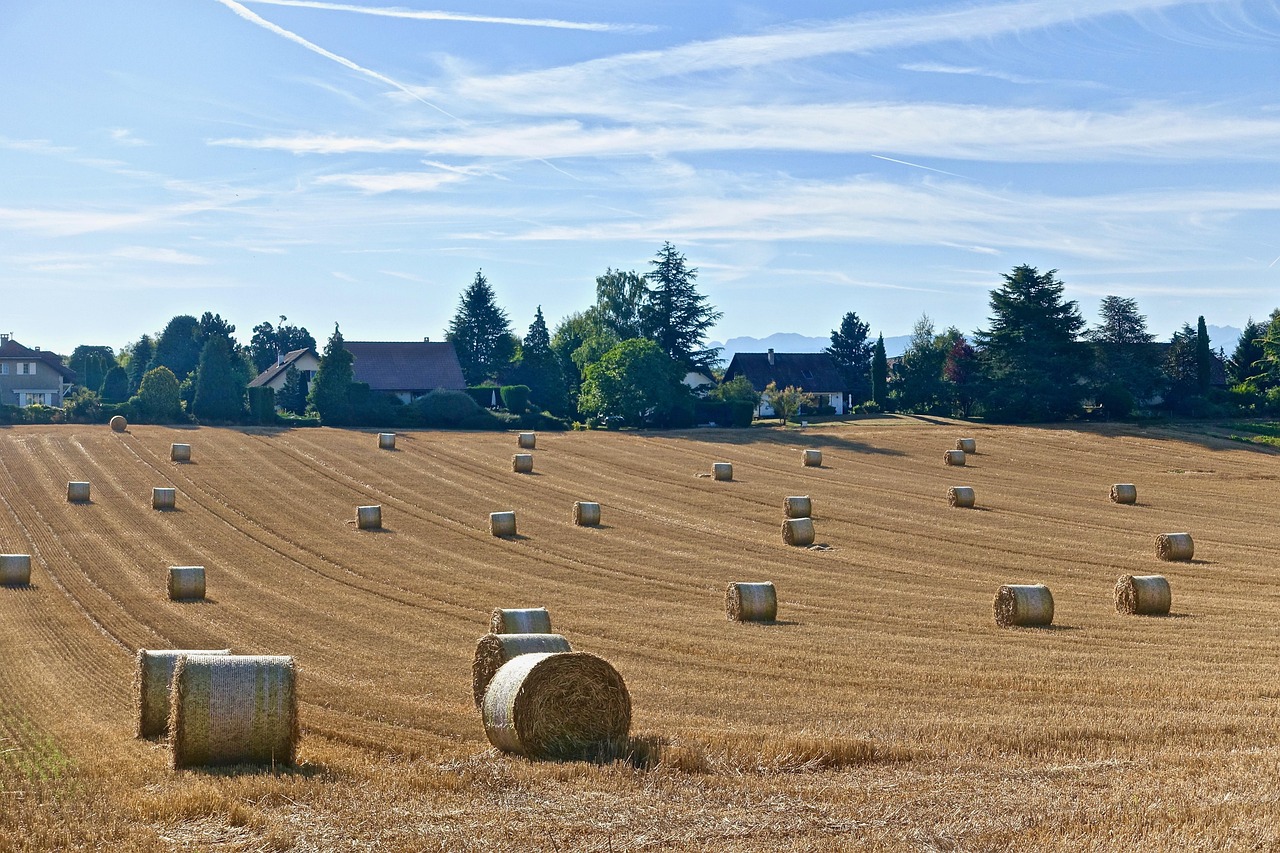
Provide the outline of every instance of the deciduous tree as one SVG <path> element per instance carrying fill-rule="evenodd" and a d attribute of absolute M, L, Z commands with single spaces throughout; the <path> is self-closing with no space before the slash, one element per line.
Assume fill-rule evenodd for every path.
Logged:
<path fill-rule="evenodd" d="M 579 400 L 579 409 L 585 414 L 604 419 L 618 418 L 628 426 L 665 425 L 679 419 L 682 414 L 692 414 L 692 397 L 682 381 L 685 371 L 682 365 L 665 354 L 654 341 L 646 339 L 631 339 L 618 343 L 596 362 L 587 367 Z"/>

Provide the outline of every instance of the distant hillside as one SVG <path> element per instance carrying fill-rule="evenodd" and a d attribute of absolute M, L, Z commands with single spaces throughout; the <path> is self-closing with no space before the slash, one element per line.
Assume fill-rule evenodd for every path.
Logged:
<path fill-rule="evenodd" d="M 778 352 L 818 352 L 830 345 L 830 337 L 811 337 L 793 333 L 775 333 L 764 338 L 757 338 L 746 336 L 731 338 L 724 342 L 712 341 L 709 346 L 722 347 L 721 356 L 726 364 L 730 361 L 736 352 L 764 352 L 771 348 Z M 909 335 L 885 337 L 886 356 L 891 357 L 901 355 L 911 340 Z"/>
<path fill-rule="evenodd" d="M 1221 348 L 1229 358 L 1235 350 L 1242 329 L 1229 326 L 1218 326 L 1206 324 L 1206 330 L 1209 334 L 1211 348 L 1215 350 Z"/>

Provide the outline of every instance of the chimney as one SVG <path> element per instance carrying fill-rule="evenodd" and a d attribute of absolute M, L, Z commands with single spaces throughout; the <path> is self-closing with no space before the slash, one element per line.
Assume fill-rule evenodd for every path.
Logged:
<path fill-rule="evenodd" d="M 772 367 L 775 363 L 775 359 L 774 350 L 770 347 L 767 352 L 767 356 L 768 364 Z"/>
<path fill-rule="evenodd" d="M 428 336 L 424 336 L 423 338 L 423 342 L 425 343 L 430 342 L 430 338 Z"/>
<path fill-rule="evenodd" d="M 0 333 L 0 344 L 7 343 L 11 339 L 12 333 Z"/>

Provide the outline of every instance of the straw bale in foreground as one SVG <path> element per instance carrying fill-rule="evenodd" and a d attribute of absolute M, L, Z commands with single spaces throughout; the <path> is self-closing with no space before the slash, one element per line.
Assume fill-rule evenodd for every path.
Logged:
<path fill-rule="evenodd" d="M 1177 533 L 1159 534 L 1156 538 L 1156 554 L 1159 559 L 1165 561 L 1189 561 L 1193 559 L 1194 553 L 1194 544 L 1190 533 Z"/>
<path fill-rule="evenodd" d="M 574 524 L 578 526 L 595 526 L 599 525 L 601 516 L 600 504 L 596 502 L 577 501 L 574 503 L 573 514 Z"/>
<path fill-rule="evenodd" d="M 727 587 L 725 600 L 727 620 L 736 621 L 775 621 L 777 614 L 777 594 L 773 582 L 730 582 Z"/>
<path fill-rule="evenodd" d="M 713 476 L 716 481 L 733 481 L 733 468 L 732 463 L 724 462 L 713 463 Z"/>
<path fill-rule="evenodd" d="M 481 707 L 485 692 L 495 673 L 509 660 L 522 654 L 568 652 L 572 650 L 568 640 L 561 635 L 546 633 L 495 634 L 490 633 L 478 640 L 473 663 L 473 696 L 476 707 Z"/>
<path fill-rule="evenodd" d="M 955 486 L 948 489 L 948 501 L 950 506 L 960 508 L 971 508 L 975 506 L 976 498 L 974 488 L 967 486 Z"/>
<path fill-rule="evenodd" d="M 512 470 L 516 473 L 533 473 L 533 454 L 519 453 L 512 456 Z"/>
<path fill-rule="evenodd" d="M 514 511 L 490 512 L 490 521 L 491 535 L 497 537 L 516 536 L 516 515 Z"/>
<path fill-rule="evenodd" d="M 491 614 L 490 633 L 497 634 L 552 634 L 550 615 L 544 606 L 536 608 L 515 608 L 509 609 L 495 608 Z"/>
<path fill-rule="evenodd" d="M 67 493 L 67 500 L 70 502 L 86 502 L 90 500 L 90 483 L 86 481 L 73 481 L 68 482 Z"/>
<path fill-rule="evenodd" d="M 966 463 L 965 451 L 956 449 L 957 450 L 947 450 L 944 454 L 944 461 L 945 465 L 950 466 L 963 467 Z"/>
<path fill-rule="evenodd" d="M 150 737 L 167 733 L 170 711 L 169 699 L 173 674 L 179 658 L 189 655 L 230 655 L 230 649 L 213 650 L 171 649 L 161 650 L 138 649 L 135 662 L 134 689 L 137 714 L 136 737 Z"/>
<path fill-rule="evenodd" d="M 378 433 L 378 449 L 391 450 L 396 450 L 396 433 Z"/>
<path fill-rule="evenodd" d="M 168 595 L 171 600 L 200 600 L 205 598 L 206 592 L 206 579 L 205 566 L 170 566 L 168 576 Z"/>
<path fill-rule="evenodd" d="M 807 546 L 813 544 L 816 535 L 812 519 L 806 518 L 789 519 L 784 522 L 782 528 L 783 539 L 787 545 L 796 546 Z"/>
<path fill-rule="evenodd" d="M 536 449 L 536 433 L 530 432 L 522 432 L 518 434 L 518 447 L 521 449 Z"/>
<path fill-rule="evenodd" d="M 382 528 L 381 505 L 367 505 L 365 506 L 357 506 L 357 528 L 363 530 L 374 530 Z"/>
<path fill-rule="evenodd" d="M 1171 607 L 1171 590 L 1167 579 L 1160 575 L 1151 575 L 1141 576 L 1123 575 L 1118 578 L 1114 591 L 1115 606 L 1118 613 L 1133 615 L 1167 615 Z"/>
<path fill-rule="evenodd" d="M 0 585 L 7 586 L 25 586 L 30 584 L 31 568 L 31 557 L 27 554 L 2 554 L 0 558 Z"/>
<path fill-rule="evenodd" d="M 812 502 L 810 496 L 806 495 L 802 496 L 788 496 L 784 498 L 784 516 L 789 519 L 808 518 L 812 516 Z"/>
<path fill-rule="evenodd" d="M 1132 484 L 1115 484 L 1111 486 L 1110 495 L 1110 500 L 1114 503 L 1131 505 L 1136 503 L 1137 497 L 1136 485 Z"/>
<path fill-rule="evenodd" d="M 807 449 L 802 452 L 802 465 L 805 467 L 822 467 L 822 451 L 817 449 Z"/>
<path fill-rule="evenodd" d="M 178 462 L 189 462 L 191 458 L 191 445 L 183 443 L 173 443 L 171 446 L 171 461 Z"/>
<path fill-rule="evenodd" d="M 994 600 L 994 616 L 997 625 L 1002 627 L 1015 626 L 1042 626 L 1051 624 L 1053 618 L 1054 606 L 1052 595 L 1048 587 L 1042 584 L 1014 585 L 1001 585 Z"/>
<path fill-rule="evenodd" d="M 967 454 L 972 454 L 976 453 L 976 439 L 972 438 L 958 438 L 955 445 L 955 449 L 960 450 Z"/>
<path fill-rule="evenodd" d="M 176 506 L 176 488 L 160 487 L 154 487 L 152 495 L 152 505 L 154 510 L 173 510 Z"/>
<path fill-rule="evenodd" d="M 171 686 L 169 726 L 172 740 L 174 768 L 236 764 L 293 765 L 299 736 L 296 665 L 292 656 L 190 655 L 178 659 Z"/>

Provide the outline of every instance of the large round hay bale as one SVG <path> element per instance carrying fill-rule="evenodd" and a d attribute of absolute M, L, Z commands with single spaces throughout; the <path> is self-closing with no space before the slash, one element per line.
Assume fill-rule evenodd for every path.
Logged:
<path fill-rule="evenodd" d="M 110 419 L 109 424 L 111 430 L 118 433 L 122 433 L 126 431 L 128 426 L 127 419 L 120 415 L 115 415 Z"/>
<path fill-rule="evenodd" d="M 1190 533 L 1175 533 L 1159 534 L 1156 538 L 1156 554 L 1159 559 L 1165 561 L 1189 561 L 1193 559 L 1194 553 L 1194 544 Z"/>
<path fill-rule="evenodd" d="M 70 481 L 67 487 L 67 500 L 70 502 L 86 502 L 90 501 L 90 483 L 86 481 Z"/>
<path fill-rule="evenodd" d="M 974 488 L 967 486 L 954 486 L 948 488 L 948 501 L 950 506 L 958 508 L 971 508 L 975 506 L 976 498 Z"/>
<path fill-rule="evenodd" d="M 512 456 L 512 470 L 516 473 L 521 473 L 523 474 L 532 473 L 533 469 L 533 454 L 519 453 Z"/>
<path fill-rule="evenodd" d="M 962 467 L 966 465 L 965 451 L 956 449 L 944 451 L 944 461 L 945 465 L 950 466 Z"/>
<path fill-rule="evenodd" d="M 230 655 L 230 649 L 214 650 L 170 649 L 164 650 L 139 649 L 136 656 L 134 683 L 135 698 L 137 709 L 137 737 L 153 737 L 167 732 L 170 714 L 170 693 L 173 674 L 179 658 L 191 655 Z"/>
<path fill-rule="evenodd" d="M 580 526 L 599 526 L 601 515 L 600 503 L 595 502 L 575 501 L 573 509 L 573 520 L 575 525 Z"/>
<path fill-rule="evenodd" d="M 176 488 L 164 487 L 154 487 L 152 494 L 152 505 L 154 510 L 172 510 L 176 508 Z"/>
<path fill-rule="evenodd" d="M 168 572 L 168 595 L 171 600 L 201 600 L 205 598 L 206 592 L 206 579 L 205 566 L 170 566 Z"/>
<path fill-rule="evenodd" d="M 822 451 L 815 449 L 807 449 L 802 451 L 802 465 L 805 467 L 822 467 Z"/>
<path fill-rule="evenodd" d="M 299 734 L 296 667 L 292 657 L 232 655 L 220 656 L 190 655 L 177 659 L 170 696 L 170 723 L 174 768 L 236 764 L 293 765 Z"/>
<path fill-rule="evenodd" d="M 514 511 L 490 512 L 490 524 L 491 534 L 496 537 L 516 536 L 516 515 Z"/>
<path fill-rule="evenodd" d="M 357 506 L 357 528 L 363 530 L 372 530 L 381 529 L 382 525 L 381 505 L 368 505 L 364 506 Z"/>
<path fill-rule="evenodd" d="M 816 535 L 812 519 L 808 518 L 787 519 L 782 525 L 782 533 L 785 544 L 793 546 L 807 546 L 813 544 Z"/>
<path fill-rule="evenodd" d="M 784 498 L 784 514 L 786 518 L 791 519 L 808 518 L 812 516 L 812 502 L 810 496 L 788 496 Z"/>
<path fill-rule="evenodd" d="M 31 568 L 31 557 L 27 554 L 1 554 L 0 559 L 0 585 L 7 586 L 26 586 L 30 584 Z"/>
<path fill-rule="evenodd" d="M 536 449 L 536 434 L 532 432 L 522 432 L 518 434 L 518 448 L 525 449 L 531 450 Z"/>
<path fill-rule="evenodd" d="M 547 633 L 495 634 L 490 633 L 478 640 L 473 663 L 473 696 L 476 707 L 481 707 L 485 692 L 495 673 L 509 660 L 522 654 L 570 652 L 572 648 L 567 639 L 560 635 Z"/>
<path fill-rule="evenodd" d="M 587 759 L 615 755 L 625 749 L 631 721 L 631 702 L 625 683 L 619 674 L 606 660 L 582 651 L 518 655 L 502 666 L 493 677 L 482 701 L 482 717 L 489 742 L 502 751 L 518 753 L 530 758 Z"/>
<path fill-rule="evenodd" d="M 1110 495 L 1110 499 L 1112 503 L 1132 505 L 1136 504 L 1137 496 L 1136 484 L 1115 484 L 1111 486 Z"/>
<path fill-rule="evenodd" d="M 391 450 L 396 450 L 396 433 L 378 433 L 378 449 Z"/>
<path fill-rule="evenodd" d="M 1114 591 L 1115 606 L 1118 613 L 1133 615 L 1167 615 L 1171 607 L 1171 588 L 1166 578 L 1159 575 L 1136 576 L 1123 575 L 1118 578 Z"/>
<path fill-rule="evenodd" d="M 545 607 L 535 608 L 496 608 L 492 611 L 489 632 L 495 634 L 552 634 L 552 629 L 549 613 Z"/>
<path fill-rule="evenodd" d="M 777 594 L 773 582 L 730 582 L 727 587 L 725 601 L 727 618 L 732 621 L 775 621 L 777 614 Z"/>
<path fill-rule="evenodd" d="M 733 468 L 732 463 L 724 462 L 713 463 L 713 476 L 715 481 L 733 481 Z"/>
<path fill-rule="evenodd" d="M 1043 584 L 1012 585 L 1001 585 L 996 595 L 994 603 L 994 615 L 996 624 L 1001 627 L 1016 626 L 1042 626 L 1051 624 L 1054 610 L 1053 598 L 1049 588 Z"/>
<path fill-rule="evenodd" d="M 171 446 L 171 461 L 178 462 L 190 462 L 191 456 L 191 445 L 184 443 L 173 443 Z"/>
<path fill-rule="evenodd" d="M 955 449 L 962 451 L 967 454 L 971 454 L 976 453 L 976 439 L 972 438 L 958 438 L 955 445 Z"/>

